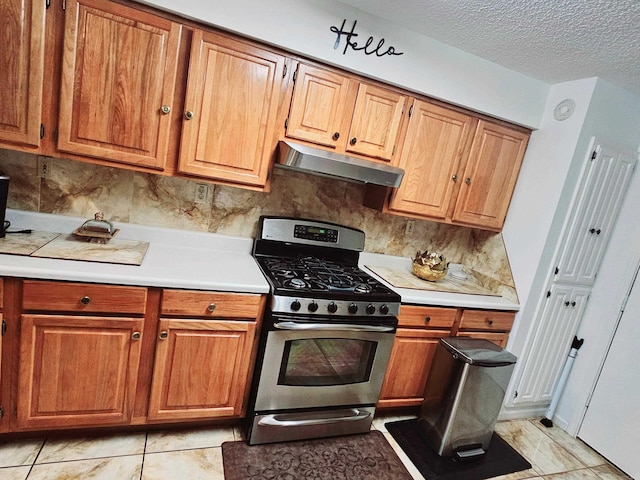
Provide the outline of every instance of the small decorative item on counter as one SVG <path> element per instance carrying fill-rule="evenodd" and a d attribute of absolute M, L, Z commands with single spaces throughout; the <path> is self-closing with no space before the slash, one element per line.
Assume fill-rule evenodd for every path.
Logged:
<path fill-rule="evenodd" d="M 412 273 L 422 279 L 434 282 L 440 280 L 446 276 L 448 269 L 448 264 L 444 256 L 438 253 L 425 251 L 423 254 L 418 251 L 412 263 Z"/>
<path fill-rule="evenodd" d="M 84 238 L 93 243 L 107 243 L 112 238 L 116 236 L 119 231 L 120 230 L 115 228 L 111 222 L 104 220 L 104 216 L 103 212 L 98 212 L 94 215 L 94 219 L 87 220 L 82 226 L 74 231 L 73 234 Z"/>

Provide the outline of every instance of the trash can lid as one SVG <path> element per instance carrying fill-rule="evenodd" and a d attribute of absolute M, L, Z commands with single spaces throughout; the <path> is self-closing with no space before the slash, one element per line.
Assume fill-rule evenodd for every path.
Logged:
<path fill-rule="evenodd" d="M 481 338 L 459 337 L 440 338 L 440 343 L 451 352 L 454 357 L 466 363 L 473 365 L 491 367 L 503 366 L 516 363 L 517 357 L 511 353 L 490 341 Z"/>

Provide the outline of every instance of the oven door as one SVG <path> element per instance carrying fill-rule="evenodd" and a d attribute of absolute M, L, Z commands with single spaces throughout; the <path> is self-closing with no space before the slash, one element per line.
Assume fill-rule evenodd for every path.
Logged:
<path fill-rule="evenodd" d="M 395 319 L 391 319 L 385 324 L 359 324 L 348 318 L 343 321 L 299 318 L 274 316 L 270 323 L 259 377 L 254 412 L 291 409 L 362 405 L 375 405 L 378 399 L 395 336 Z"/>

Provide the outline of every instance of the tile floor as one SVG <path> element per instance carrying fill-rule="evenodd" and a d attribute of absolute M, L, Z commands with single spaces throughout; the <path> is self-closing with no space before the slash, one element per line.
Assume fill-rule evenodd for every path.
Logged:
<path fill-rule="evenodd" d="M 87 438 L 26 440 L 6 442 L 0 440 L 0 480 L 68 480 L 72 479 L 113 480 L 182 480 L 220 480 L 224 479 L 220 444 L 226 441 L 241 440 L 240 429 L 219 428 L 211 429 L 140 433 Z M 537 419 L 499 422 L 495 430 L 532 464 L 533 469 L 498 478 L 505 480 L 612 480 L 626 477 L 579 440 L 572 438 L 557 427 L 547 428 L 541 425 Z M 386 431 L 385 422 L 398 420 L 402 417 L 383 417 L 374 419 L 374 428 L 383 432 L 416 480 L 423 479 Z"/>

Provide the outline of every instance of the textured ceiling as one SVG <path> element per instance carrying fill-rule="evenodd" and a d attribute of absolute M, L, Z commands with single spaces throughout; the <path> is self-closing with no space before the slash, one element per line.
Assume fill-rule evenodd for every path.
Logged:
<path fill-rule="evenodd" d="M 550 84 L 596 76 L 640 95 L 640 0 L 397 0 L 340 0 L 345 4 L 504 66 Z"/>

